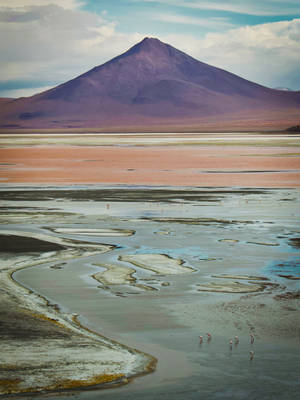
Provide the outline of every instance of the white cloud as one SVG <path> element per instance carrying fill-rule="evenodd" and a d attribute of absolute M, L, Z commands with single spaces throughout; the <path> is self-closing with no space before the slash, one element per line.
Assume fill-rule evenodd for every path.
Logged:
<path fill-rule="evenodd" d="M 237 13 L 266 16 L 269 15 L 281 15 L 288 14 L 291 12 L 300 12 L 300 5 L 296 3 L 292 0 L 287 0 L 277 5 L 275 0 L 271 2 L 268 0 L 256 0 L 251 1 L 237 0 L 227 0 L 226 2 L 218 1 L 214 2 L 210 1 L 187 1 L 187 2 L 178 0 L 178 5 L 191 8 L 202 9 L 225 11 Z"/>
<path fill-rule="evenodd" d="M 45 91 L 51 88 L 51 86 L 43 86 L 41 87 L 27 88 L 19 89 L 15 89 L 5 90 L 1 91 L 1 97 L 9 97 L 13 98 L 26 97 Z"/>
<path fill-rule="evenodd" d="M 0 75 L 2 81 L 22 81 L 33 82 L 38 79 L 38 87 L 44 81 L 46 86 L 51 82 L 60 83 L 70 79 L 102 63 L 124 51 L 131 45 L 142 38 L 142 35 L 134 35 L 128 36 L 115 32 L 116 24 L 105 20 L 105 15 L 100 16 L 89 12 L 77 9 L 66 9 L 54 4 L 55 5 L 27 6 L 21 9 L 8 8 L 0 9 L 0 52 L 1 56 Z M 69 5 L 76 4 L 73 0 Z"/>
<path fill-rule="evenodd" d="M 152 19 L 156 19 L 165 22 L 179 24 L 196 25 L 199 27 L 203 27 L 213 29 L 227 28 L 228 29 L 235 26 L 229 22 L 227 18 L 219 17 L 205 18 L 193 17 L 175 14 L 155 14 Z"/>
<path fill-rule="evenodd" d="M 1 0 L 1 2 L 0 7 L 3 8 L 7 8 L 5 7 L 12 9 L 34 6 L 56 5 L 61 7 L 65 9 L 74 9 L 78 8 L 84 4 L 84 0 Z"/>
<path fill-rule="evenodd" d="M 170 43 L 202 61 L 230 71 L 250 80 L 272 87 L 281 86 L 289 86 L 294 89 L 300 90 L 300 19 L 295 19 L 291 21 L 283 21 L 252 26 L 248 26 L 232 29 L 224 33 L 209 33 L 202 40 L 191 36 L 173 35 L 167 35 L 164 39 Z"/>
<path fill-rule="evenodd" d="M 164 4 L 171 6 L 176 6 L 194 9 L 204 10 L 225 11 L 229 12 L 253 15 L 261 16 L 292 15 L 296 13 L 300 13 L 300 4 L 299 0 L 253 0 L 249 1 L 241 0 L 228 0 L 224 1 L 216 0 L 147 0 L 131 0 L 134 2 L 154 2 Z"/>

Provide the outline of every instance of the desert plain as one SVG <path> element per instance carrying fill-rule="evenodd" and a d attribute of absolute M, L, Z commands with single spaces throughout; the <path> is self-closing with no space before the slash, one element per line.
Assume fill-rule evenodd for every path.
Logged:
<path fill-rule="evenodd" d="M 297 399 L 300 384 L 297 369 L 300 363 L 299 348 L 300 343 L 299 186 L 300 178 L 299 137 L 296 133 L 250 133 L 124 134 L 2 134 L 0 138 L 1 221 L 1 335 L 0 386 L 2 397 L 72 399 L 175 399 L 249 399 Z"/>

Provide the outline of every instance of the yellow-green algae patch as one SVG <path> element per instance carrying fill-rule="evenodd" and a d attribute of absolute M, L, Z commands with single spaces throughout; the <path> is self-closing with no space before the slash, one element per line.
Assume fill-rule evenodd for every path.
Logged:
<path fill-rule="evenodd" d="M 246 284 L 238 282 L 226 282 L 218 283 L 210 282 L 212 283 L 202 284 L 197 284 L 197 290 L 200 291 L 212 292 L 235 293 L 249 293 L 262 291 L 266 288 L 264 284 Z"/>
<path fill-rule="evenodd" d="M 239 240 L 235 239 L 219 239 L 219 242 L 235 243 L 239 242 Z"/>
<path fill-rule="evenodd" d="M 0 394 L 2 394 L 2 392 L 6 394 L 18 393 L 19 391 L 19 384 L 21 383 L 21 379 L 16 378 L 14 379 L 0 379 Z"/>
<path fill-rule="evenodd" d="M 124 374 L 104 374 L 100 375 L 97 375 L 87 380 L 73 380 L 71 379 L 62 381 L 48 388 L 49 389 L 55 390 L 68 389 L 72 389 L 80 387 L 94 386 L 97 385 L 110 383 L 115 382 L 120 382 L 127 383 L 128 381 Z"/>
<path fill-rule="evenodd" d="M 168 275 L 175 274 L 183 274 L 192 272 L 196 271 L 192 268 L 183 266 L 184 261 L 180 259 L 175 259 L 169 256 L 162 254 L 136 254 L 132 255 L 128 254 L 119 256 L 119 260 L 123 261 L 128 262 L 141 268 L 149 270 L 154 272 L 158 274 Z"/>

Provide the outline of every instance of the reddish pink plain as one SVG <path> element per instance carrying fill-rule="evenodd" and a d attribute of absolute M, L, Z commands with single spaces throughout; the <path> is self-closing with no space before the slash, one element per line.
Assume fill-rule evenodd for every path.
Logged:
<path fill-rule="evenodd" d="M 38 184 L 115 184 L 148 185 L 199 186 L 277 187 L 300 187 L 300 160 L 293 147 L 266 147 L 238 146 L 195 146 L 119 147 L 113 146 L 83 147 L 54 147 L 0 148 L 0 155 L 1 163 L 0 178 L 3 183 Z"/>

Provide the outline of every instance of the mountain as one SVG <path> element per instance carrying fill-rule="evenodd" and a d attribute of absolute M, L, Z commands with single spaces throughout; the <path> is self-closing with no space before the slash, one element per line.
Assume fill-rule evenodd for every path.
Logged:
<path fill-rule="evenodd" d="M 123 54 L 69 81 L 54 88 L 33 96 L 0 102 L 0 127 L 62 128 L 67 127 L 93 127 L 111 130 L 149 129 L 164 129 L 180 127 L 194 127 L 199 129 L 207 127 L 228 125 L 240 127 L 258 124 L 264 126 L 273 121 L 290 125 L 297 122 L 300 109 L 300 92 L 293 92 L 271 89 L 249 81 L 226 71 L 201 62 L 167 44 L 153 38 L 146 38 Z"/>

